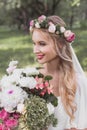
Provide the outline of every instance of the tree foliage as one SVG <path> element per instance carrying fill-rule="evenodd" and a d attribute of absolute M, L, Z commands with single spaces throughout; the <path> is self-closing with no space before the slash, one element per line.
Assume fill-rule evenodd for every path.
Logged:
<path fill-rule="evenodd" d="M 48 16 L 49 15 L 58 15 L 62 17 L 69 25 L 71 27 L 84 27 L 86 26 L 87 28 L 87 22 L 85 22 L 87 18 L 87 10 L 86 6 L 87 4 L 87 0 L 55 0 L 23 0 L 1 0 L 0 3 L 0 24 L 7 24 L 12 25 L 16 24 L 20 30 L 21 26 L 25 28 L 23 29 L 27 29 L 28 28 L 28 24 L 31 19 L 39 16 L 43 14 Z"/>

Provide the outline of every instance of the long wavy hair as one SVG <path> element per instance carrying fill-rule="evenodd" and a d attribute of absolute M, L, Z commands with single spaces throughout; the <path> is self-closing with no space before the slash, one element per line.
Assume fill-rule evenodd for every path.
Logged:
<path fill-rule="evenodd" d="M 38 30 L 42 31 L 42 35 L 44 36 L 44 33 L 43 32 L 47 33 L 48 37 L 50 36 L 53 40 L 56 47 L 56 50 L 58 54 L 59 63 L 58 66 L 58 79 L 59 77 L 58 82 L 58 87 L 59 93 L 61 97 L 62 102 L 65 109 L 65 110 L 70 117 L 71 120 L 75 119 L 74 118 L 74 113 L 76 110 L 76 105 L 74 101 L 75 101 L 76 87 L 77 86 L 76 83 L 76 79 L 75 72 L 72 60 L 72 55 L 70 47 L 70 43 L 69 43 L 62 37 L 61 37 L 58 35 L 54 33 L 49 33 L 47 29 L 41 29 L 41 28 Z M 49 16 L 48 19 L 49 23 L 50 21 L 56 25 L 57 24 L 61 25 L 59 26 L 63 26 L 65 27 L 66 25 L 64 21 L 58 16 Z"/>

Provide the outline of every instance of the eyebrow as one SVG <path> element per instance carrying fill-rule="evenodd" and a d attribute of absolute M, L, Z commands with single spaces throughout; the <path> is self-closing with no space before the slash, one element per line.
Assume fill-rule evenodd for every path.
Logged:
<path fill-rule="evenodd" d="M 44 41 L 37 41 L 38 43 L 42 42 L 46 42 Z M 35 41 L 33 39 L 32 41 L 35 43 Z"/>

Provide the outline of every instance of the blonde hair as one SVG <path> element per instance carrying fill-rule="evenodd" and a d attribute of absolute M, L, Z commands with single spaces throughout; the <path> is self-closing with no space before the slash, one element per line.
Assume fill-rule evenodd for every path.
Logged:
<path fill-rule="evenodd" d="M 51 36 L 54 41 L 57 51 L 59 58 L 59 66 L 58 64 L 59 76 L 58 85 L 60 94 L 62 101 L 64 107 L 67 113 L 70 117 L 71 120 L 75 119 L 74 118 L 74 113 L 76 110 L 76 105 L 74 101 L 75 100 L 76 88 L 76 82 L 75 73 L 72 61 L 72 56 L 70 48 L 70 43 L 67 43 L 64 38 L 61 37 L 54 34 L 51 34 Z M 57 16 L 51 16 L 47 18 L 49 19 L 48 20 L 54 23 L 55 25 L 58 24 L 61 26 L 66 26 L 65 22 L 59 17 Z"/>
<path fill-rule="evenodd" d="M 74 113 L 76 110 L 76 105 L 74 101 L 75 100 L 76 88 L 76 82 L 75 73 L 72 61 L 72 56 L 69 43 L 66 42 L 64 38 L 59 36 L 54 33 L 49 33 L 48 30 L 44 29 L 40 29 L 42 28 L 38 29 L 41 30 L 43 32 L 47 33 L 47 35 L 51 37 L 53 40 L 56 47 L 56 52 L 57 50 L 59 60 L 58 69 L 59 73 L 58 74 L 59 79 L 58 82 L 59 95 L 60 94 L 63 105 L 65 109 L 65 110 L 70 117 L 71 120 L 75 119 L 74 118 Z M 64 26 L 65 28 L 66 24 L 65 23 L 60 17 L 56 16 L 52 16 L 48 17 L 48 19 L 49 23 L 50 21 L 56 25 L 56 24 L 58 25 L 59 24 L 60 26 Z"/>

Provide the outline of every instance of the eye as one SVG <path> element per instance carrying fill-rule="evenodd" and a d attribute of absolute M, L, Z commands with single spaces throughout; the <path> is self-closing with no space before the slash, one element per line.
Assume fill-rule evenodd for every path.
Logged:
<path fill-rule="evenodd" d="M 46 43 L 42 41 L 38 43 L 42 46 L 45 46 L 46 44 Z"/>

